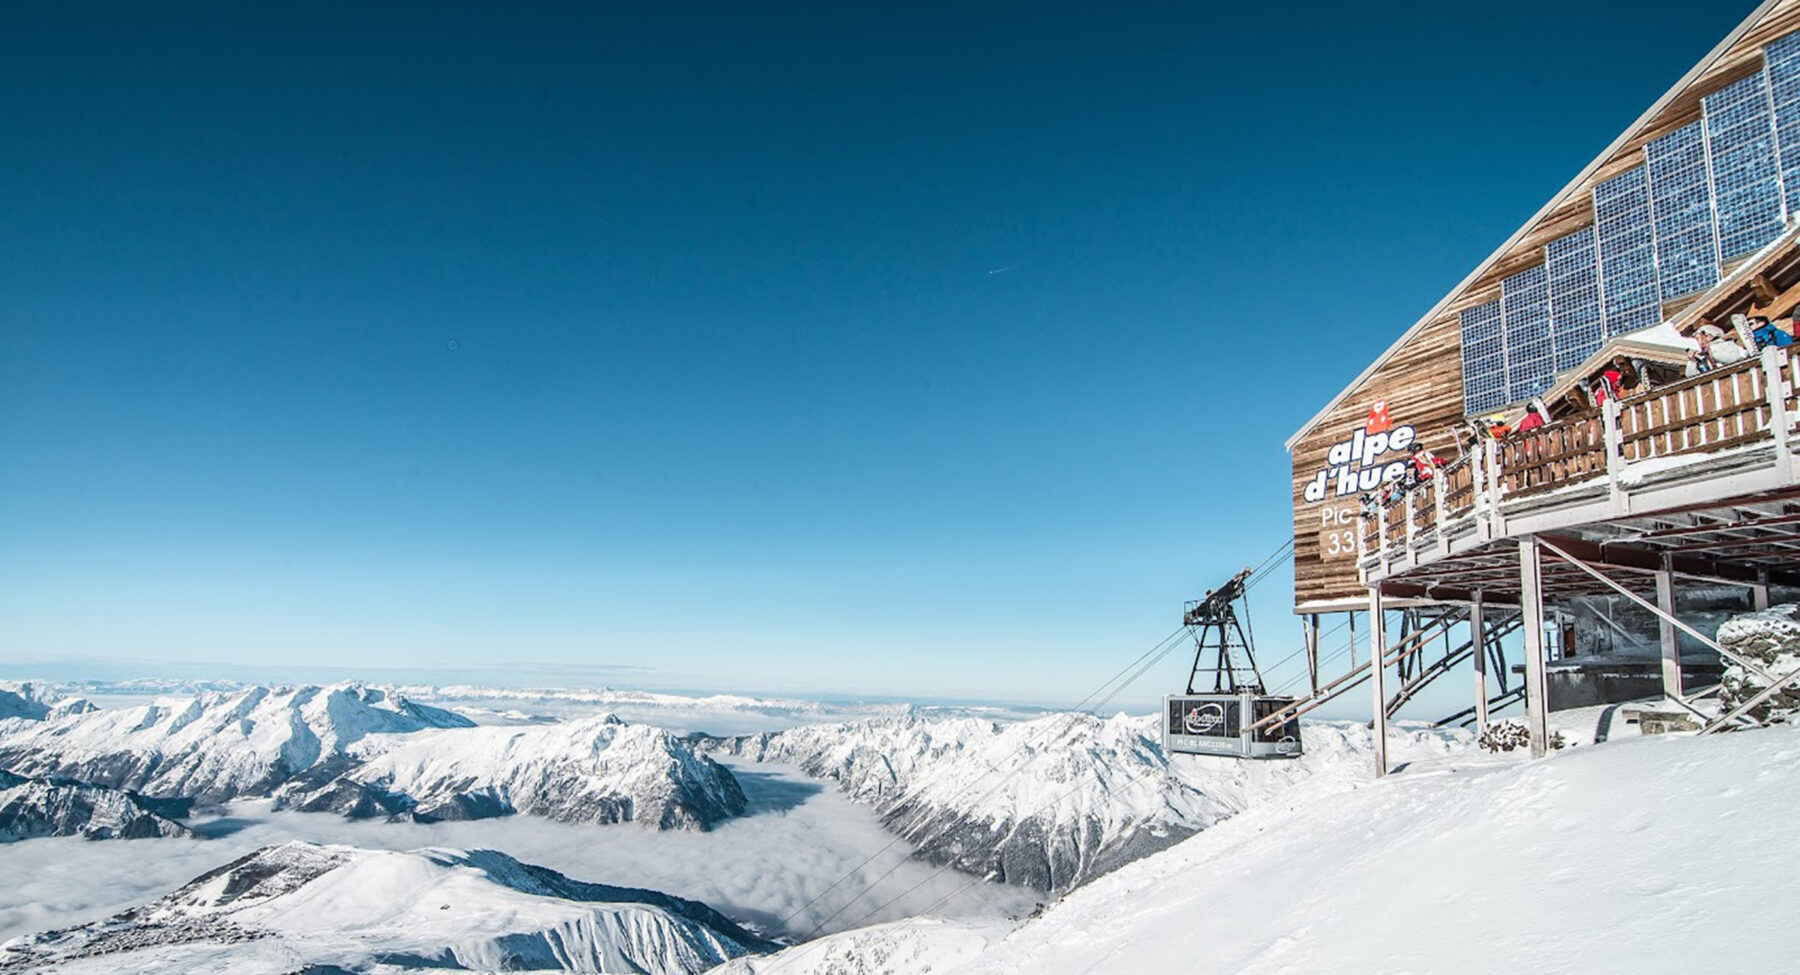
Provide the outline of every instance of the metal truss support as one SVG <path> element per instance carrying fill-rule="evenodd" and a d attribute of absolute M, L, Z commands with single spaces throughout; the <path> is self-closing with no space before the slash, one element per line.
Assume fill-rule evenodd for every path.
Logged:
<path fill-rule="evenodd" d="M 1370 669 L 1373 689 L 1373 720 L 1374 752 L 1377 777 L 1383 777 L 1388 773 L 1386 691 L 1385 632 L 1381 591 L 1378 586 L 1369 590 L 1370 606 L 1369 615 L 1372 652 Z"/>
<path fill-rule="evenodd" d="M 1539 541 L 1535 535 L 1521 536 L 1519 546 L 1520 568 L 1520 603 L 1525 649 L 1527 724 L 1532 758 L 1543 758 L 1548 752 L 1546 661 L 1544 643 L 1544 619 Z"/>
<path fill-rule="evenodd" d="M 1713 639 L 1701 633 L 1671 613 L 1667 613 L 1590 565 L 1571 555 L 1557 544 L 1539 536 L 1536 540 L 1539 546 L 1618 592 L 1636 604 L 1654 614 L 1661 620 L 1687 634 L 1725 659 L 1737 664 L 1764 681 L 1772 683 L 1775 679 L 1753 661 L 1738 654 L 1724 649 Z M 1678 703 L 1687 704 L 1682 698 L 1677 698 Z"/>

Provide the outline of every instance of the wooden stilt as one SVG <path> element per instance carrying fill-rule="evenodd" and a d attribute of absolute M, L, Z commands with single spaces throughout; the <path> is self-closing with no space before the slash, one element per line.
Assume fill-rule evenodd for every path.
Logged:
<path fill-rule="evenodd" d="M 1469 625 L 1471 644 L 1471 658 L 1473 662 L 1476 690 L 1476 716 L 1478 733 L 1486 730 L 1489 720 L 1487 677 L 1487 644 L 1484 614 L 1483 593 L 1479 590 L 1475 590 L 1470 609 Z"/>
<path fill-rule="evenodd" d="M 1386 654 L 1385 633 L 1381 593 L 1378 586 L 1370 589 L 1370 608 L 1369 613 L 1371 646 L 1370 671 L 1372 678 L 1374 751 L 1377 777 L 1385 776 L 1389 771 L 1387 757 L 1387 720 L 1384 658 Z"/>
<path fill-rule="evenodd" d="M 1542 593 L 1539 543 L 1535 535 L 1525 535 L 1520 538 L 1520 606 L 1522 614 L 1526 675 L 1527 720 L 1531 752 L 1534 758 L 1544 757 L 1548 750 L 1546 661 L 1544 643 L 1544 612 Z"/>
<path fill-rule="evenodd" d="M 1680 699 L 1683 693 L 1683 679 L 1679 651 L 1679 635 L 1671 619 L 1677 615 L 1674 596 L 1673 575 L 1670 569 L 1670 557 L 1665 553 L 1662 558 L 1663 568 L 1655 573 L 1657 606 L 1662 615 L 1658 617 L 1660 635 L 1663 687 L 1665 695 L 1671 698 Z"/>

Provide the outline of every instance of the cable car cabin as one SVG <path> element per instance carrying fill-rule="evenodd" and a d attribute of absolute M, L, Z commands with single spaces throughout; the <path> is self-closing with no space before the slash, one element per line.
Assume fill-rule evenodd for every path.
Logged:
<path fill-rule="evenodd" d="M 1298 719 L 1291 713 L 1282 720 L 1273 720 L 1295 702 L 1294 698 L 1267 694 L 1255 659 L 1251 632 L 1241 623 L 1236 604 L 1245 599 L 1253 572 L 1247 567 L 1218 589 L 1187 605 L 1183 621 L 1197 649 L 1185 694 L 1165 697 L 1163 741 L 1165 752 L 1257 759 L 1298 757 L 1302 750 Z M 1206 674 L 1212 677 L 1210 690 L 1201 689 Z M 1248 601 L 1244 602 L 1242 620 L 1249 620 Z"/>
<path fill-rule="evenodd" d="M 1297 717 L 1247 732 L 1246 728 L 1294 703 L 1295 698 L 1266 696 L 1247 691 L 1240 693 L 1173 695 L 1165 698 L 1163 743 L 1165 752 L 1256 759 L 1289 758 L 1297 757 L 1303 753 Z"/>

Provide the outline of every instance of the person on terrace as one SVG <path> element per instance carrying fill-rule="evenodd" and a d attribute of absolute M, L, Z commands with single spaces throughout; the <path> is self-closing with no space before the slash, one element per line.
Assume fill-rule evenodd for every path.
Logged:
<path fill-rule="evenodd" d="M 1445 465 L 1444 461 L 1437 457 L 1420 443 L 1415 441 L 1411 446 L 1409 459 L 1411 467 L 1408 473 L 1408 486 L 1430 480 L 1436 476 L 1437 471 Z"/>
<path fill-rule="evenodd" d="M 1516 432 L 1523 433 L 1537 429 L 1545 425 L 1547 421 L 1545 414 L 1536 401 L 1527 405 L 1525 414 L 1516 427 Z"/>
<path fill-rule="evenodd" d="M 1785 347 L 1793 344 L 1795 339 L 1792 333 L 1775 326 L 1765 315 L 1753 315 L 1749 319 L 1752 337 L 1758 349 L 1770 346 Z"/>

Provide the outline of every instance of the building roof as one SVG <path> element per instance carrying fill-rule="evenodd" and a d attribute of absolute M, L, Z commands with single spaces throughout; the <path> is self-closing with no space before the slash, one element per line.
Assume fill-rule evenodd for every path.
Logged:
<path fill-rule="evenodd" d="M 1542 220 L 1579 190 L 1587 179 L 1619 151 L 1722 57 L 1757 23 L 1783 0 L 1765 0 L 1745 19 L 1512 235 L 1428 311 L 1355 378 L 1287 439 L 1284 446 L 1289 450 L 1368 379 L 1376 371 L 1498 262 Z"/>

